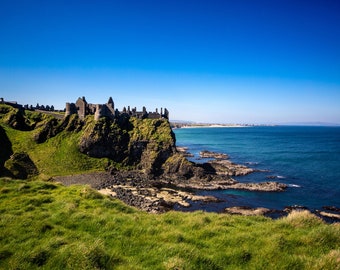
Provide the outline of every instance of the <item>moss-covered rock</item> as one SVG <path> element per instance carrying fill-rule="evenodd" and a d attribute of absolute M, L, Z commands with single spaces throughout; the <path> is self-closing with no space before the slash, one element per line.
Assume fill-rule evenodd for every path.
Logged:
<path fill-rule="evenodd" d="M 3 123 L 17 130 L 25 131 L 29 131 L 33 130 L 37 127 L 40 127 L 44 125 L 44 121 L 48 119 L 55 118 L 43 113 L 27 110 L 15 108 L 8 105 L 0 104 L 0 118 Z"/>
<path fill-rule="evenodd" d="M 175 136 L 167 119 L 140 119 L 132 118 L 131 121 L 133 128 L 130 133 L 129 155 L 130 163 L 134 164 L 138 163 L 140 168 L 145 170 L 146 173 L 151 174 L 158 175 L 163 172 L 162 166 L 167 159 L 175 153 Z"/>
<path fill-rule="evenodd" d="M 57 127 L 58 129 L 58 120 L 52 117 L 49 119 L 47 119 L 39 124 L 36 129 L 38 129 L 37 130 L 34 136 L 34 140 L 38 143 L 42 143 L 46 141 L 48 139 L 55 136 L 58 132 Z"/>
<path fill-rule="evenodd" d="M 72 132 L 73 131 L 78 132 L 82 129 L 83 125 L 83 121 L 79 119 L 78 115 L 70 115 L 61 120 L 56 118 L 51 115 L 45 115 L 44 119 L 40 119 L 40 122 L 36 123 L 34 136 L 34 140 L 38 143 L 42 143 L 51 138 L 54 137 L 61 132 L 64 131 Z"/>
<path fill-rule="evenodd" d="M 132 166 L 145 171 L 148 174 L 160 174 L 163 163 L 175 152 L 175 137 L 169 123 L 166 119 L 153 119 L 121 118 L 121 117 L 114 120 L 107 118 L 102 118 L 95 122 L 93 119 L 88 118 L 79 143 L 80 151 L 90 156 L 99 158 L 103 157 L 107 157 L 126 166 Z"/>
<path fill-rule="evenodd" d="M 0 105 L 0 120 L 4 127 L 25 131 L 24 133 L 11 131 L 12 135 L 16 136 L 15 140 L 7 138 L 4 130 L 0 131 L 1 141 L 7 148 L 1 153 L 0 160 L 0 165 L 3 165 L 15 151 L 25 151 L 30 154 L 39 167 L 41 163 L 41 157 L 46 158 L 43 153 L 45 148 L 44 144 L 48 145 L 54 143 L 65 146 L 57 151 L 47 150 L 52 155 L 50 160 L 61 160 L 61 156 L 75 150 L 86 155 L 91 158 L 109 158 L 108 166 L 121 169 L 122 168 L 142 170 L 148 174 L 157 176 L 163 173 L 163 164 L 176 152 L 175 143 L 175 136 L 167 119 L 138 119 L 127 114 L 123 114 L 114 119 L 104 117 L 95 122 L 93 115 L 89 115 L 84 119 L 80 119 L 76 114 L 67 116 L 62 119 L 57 118 L 53 115 L 41 112 L 19 110 L 7 105 Z M 12 175 L 16 175 L 21 178 L 26 178 L 29 174 L 24 170 L 21 176 L 18 171 L 21 167 L 12 160 L 6 164 Z M 15 142 L 15 150 L 11 151 L 11 140 Z M 67 143 L 61 142 L 70 139 L 71 135 L 73 139 Z M 33 143 L 27 143 L 28 137 Z M 53 137 L 55 142 L 50 142 Z M 39 168 L 43 172 L 45 168 Z M 54 158 L 56 154 L 58 158 Z"/>
<path fill-rule="evenodd" d="M 170 177 L 174 176 L 179 177 L 183 177 L 187 179 L 193 176 L 194 175 L 197 168 L 195 168 L 194 164 L 186 159 L 181 153 L 176 153 L 170 157 L 166 160 L 162 167 L 164 174 L 168 175 Z"/>
<path fill-rule="evenodd" d="M 79 150 L 84 153 L 92 157 L 100 158 L 107 157 L 111 159 L 116 162 L 123 162 L 128 156 L 128 151 L 129 137 L 128 130 L 121 128 L 117 122 L 112 120 L 108 118 L 102 118 L 97 121 L 93 121 L 93 117 L 87 119 L 86 124 L 82 132 L 79 144 Z"/>
<path fill-rule="evenodd" d="M 4 114 L 2 116 L 3 122 L 15 129 L 25 131 L 31 130 L 32 128 L 27 120 L 27 119 L 24 114 L 24 110 L 13 108 L 9 106 L 3 105 L 2 104 L 2 108 L 1 112 Z"/>
<path fill-rule="evenodd" d="M 8 172 L 13 178 L 22 179 L 26 179 L 30 177 L 34 176 L 38 174 L 38 170 L 37 168 L 27 153 L 23 152 L 18 152 L 20 153 L 14 153 L 5 163 L 5 170 L 6 168 Z"/>

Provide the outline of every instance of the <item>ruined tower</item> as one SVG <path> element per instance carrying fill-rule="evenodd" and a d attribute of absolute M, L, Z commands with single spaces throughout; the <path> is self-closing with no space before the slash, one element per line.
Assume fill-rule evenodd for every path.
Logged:
<path fill-rule="evenodd" d="M 86 115 L 87 109 L 87 103 L 85 97 L 81 97 L 83 98 L 78 98 L 77 102 L 76 100 L 76 105 L 78 112 L 79 118 L 84 119 Z"/>

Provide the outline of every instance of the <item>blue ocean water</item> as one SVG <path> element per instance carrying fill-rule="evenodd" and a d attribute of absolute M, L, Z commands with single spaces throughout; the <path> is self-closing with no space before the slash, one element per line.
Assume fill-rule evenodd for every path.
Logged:
<path fill-rule="evenodd" d="M 205 192 L 199 194 L 211 194 L 221 199 L 224 202 L 212 204 L 197 204 L 192 207 L 196 209 L 203 209 L 209 211 L 221 211 L 226 207 L 235 206 L 264 207 L 272 209 L 282 209 L 287 206 L 297 205 L 304 206 L 312 210 L 320 209 L 324 206 L 331 206 L 340 207 L 340 127 L 290 126 L 250 126 L 252 127 L 219 128 L 183 128 L 174 130 L 178 146 L 188 146 L 188 151 L 196 155 L 191 161 L 204 162 L 198 159 L 198 155 L 201 150 L 215 151 L 228 154 L 232 162 L 246 165 L 253 168 L 267 171 L 253 173 L 246 176 L 234 177 L 240 182 L 253 182 L 276 181 L 290 185 L 285 192 L 256 192 L 232 190 Z"/>

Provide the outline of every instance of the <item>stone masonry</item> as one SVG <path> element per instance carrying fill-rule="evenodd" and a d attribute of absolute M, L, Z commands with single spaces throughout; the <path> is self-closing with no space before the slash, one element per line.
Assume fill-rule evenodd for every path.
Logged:
<path fill-rule="evenodd" d="M 85 97 L 79 97 L 75 103 L 66 103 L 65 116 L 73 114 L 77 114 L 82 120 L 88 115 L 94 115 L 95 121 L 102 117 L 108 117 L 112 119 L 116 118 L 123 114 L 124 114 L 141 119 L 147 118 L 151 119 L 155 119 L 164 118 L 169 119 L 169 111 L 164 107 L 164 113 L 162 107 L 159 113 L 157 108 L 155 112 L 148 112 L 144 106 L 142 111 L 137 111 L 136 107 L 131 109 L 130 106 L 124 107 L 122 111 L 119 111 L 116 107 L 116 110 L 114 104 L 112 97 L 110 97 L 107 103 L 103 104 L 93 104 L 87 103 Z"/>

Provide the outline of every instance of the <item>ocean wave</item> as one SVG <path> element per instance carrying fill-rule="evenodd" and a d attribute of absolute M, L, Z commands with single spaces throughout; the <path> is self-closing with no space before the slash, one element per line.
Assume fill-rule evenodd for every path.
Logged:
<path fill-rule="evenodd" d="M 288 184 L 289 187 L 294 187 L 299 188 L 302 186 L 295 184 Z"/>
<path fill-rule="evenodd" d="M 258 162 L 245 162 L 246 165 L 257 165 L 260 163 Z"/>
<path fill-rule="evenodd" d="M 269 175 L 271 176 L 267 176 L 266 178 L 271 179 L 285 179 L 286 177 L 285 176 L 277 175 Z"/>

